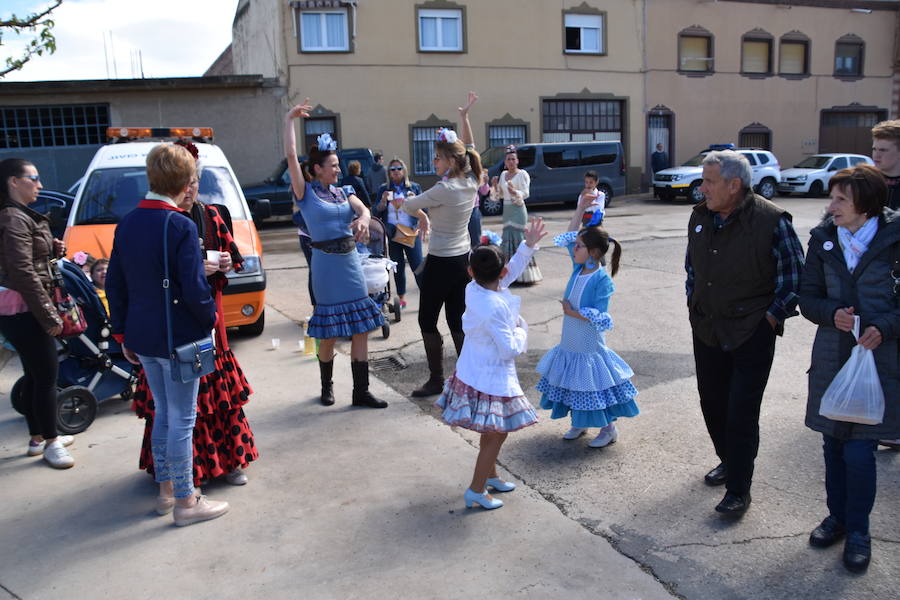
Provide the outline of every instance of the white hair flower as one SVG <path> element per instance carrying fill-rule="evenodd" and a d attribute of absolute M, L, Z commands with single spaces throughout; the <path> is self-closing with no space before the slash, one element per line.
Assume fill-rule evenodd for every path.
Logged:
<path fill-rule="evenodd" d="M 456 132 L 451 129 L 447 128 L 441 128 L 438 132 L 438 140 L 447 143 L 452 144 L 458 141 L 458 137 Z"/>

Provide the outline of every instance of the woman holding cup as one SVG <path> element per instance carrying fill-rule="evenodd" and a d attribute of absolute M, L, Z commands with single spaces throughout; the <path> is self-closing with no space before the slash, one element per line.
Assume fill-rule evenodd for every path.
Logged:
<path fill-rule="evenodd" d="M 405 272 L 407 261 L 418 285 L 418 270 L 423 260 L 422 249 L 422 234 L 419 228 L 419 217 L 411 215 L 402 210 L 402 205 L 406 198 L 419 195 L 422 191 L 418 184 L 409 180 L 406 164 L 399 158 L 395 158 L 390 161 L 388 169 L 389 182 L 378 189 L 376 197 L 379 199 L 376 208 L 376 216 L 385 222 L 389 239 L 389 258 L 398 264 L 395 274 L 398 297 L 402 308 L 406 307 L 406 276 Z"/>
<path fill-rule="evenodd" d="M 259 457 L 253 433 L 242 408 L 247 402 L 252 391 L 231 349 L 227 338 L 222 299 L 223 291 L 227 284 L 226 272 L 241 269 L 243 261 L 228 225 L 230 218 L 224 206 L 207 204 L 200 201 L 199 183 L 203 167 L 198 162 L 196 176 L 192 178 L 187 192 L 177 207 L 189 215 L 196 225 L 205 254 L 204 269 L 216 306 L 215 342 L 216 346 L 215 371 L 201 378 L 197 402 L 197 414 L 193 435 L 194 468 L 193 473 L 195 486 L 215 477 L 224 475 L 227 482 L 233 485 L 244 485 L 249 480 L 242 470 Z M 134 406 L 138 416 L 147 418 L 139 466 L 152 474 L 154 470 L 150 442 L 154 413 L 152 395 L 142 372 L 134 396 Z M 197 160 L 199 155 L 196 146 L 188 142 L 181 143 Z"/>

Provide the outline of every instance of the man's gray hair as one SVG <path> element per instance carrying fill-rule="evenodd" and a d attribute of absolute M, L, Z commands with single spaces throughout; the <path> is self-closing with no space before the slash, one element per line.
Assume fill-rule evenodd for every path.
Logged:
<path fill-rule="evenodd" d="M 723 150 L 709 152 L 702 161 L 702 165 L 718 165 L 720 168 L 720 174 L 722 178 L 728 180 L 736 178 L 740 179 L 744 188 L 748 189 L 751 187 L 752 175 L 752 170 L 748 159 L 743 155 L 737 152 L 730 150 Z"/>

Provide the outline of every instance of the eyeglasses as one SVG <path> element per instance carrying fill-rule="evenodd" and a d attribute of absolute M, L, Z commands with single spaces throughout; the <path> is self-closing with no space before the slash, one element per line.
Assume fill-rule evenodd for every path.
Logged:
<path fill-rule="evenodd" d="M 23 175 L 18 177 L 23 178 L 29 179 L 33 182 L 35 183 L 39 183 L 41 182 L 40 177 L 39 175 Z"/>
<path fill-rule="evenodd" d="M 391 171 L 402 171 L 403 169 L 403 167 L 399 166 L 393 166 L 388 169 Z"/>

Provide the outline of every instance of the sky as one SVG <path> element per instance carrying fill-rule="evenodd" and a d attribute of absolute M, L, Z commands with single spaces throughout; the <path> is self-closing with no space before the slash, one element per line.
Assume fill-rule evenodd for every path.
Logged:
<path fill-rule="evenodd" d="M 57 45 L 56 54 L 33 57 L 21 70 L 12 72 L 0 81 L 26 81 L 122 78 L 141 77 L 140 69 L 132 66 L 132 55 L 141 52 L 144 77 L 180 77 L 201 76 L 231 41 L 231 26 L 238 0 L 65 0 L 51 15 L 56 24 L 53 30 Z M 46 0 L 1 0 L 0 5 L 0 18 L 7 18 L 12 12 L 18 16 L 41 11 L 51 4 Z M 29 38 L 8 33 L 3 36 L 0 48 L 0 65 L 4 65 L 8 56 L 19 57 Z"/>

